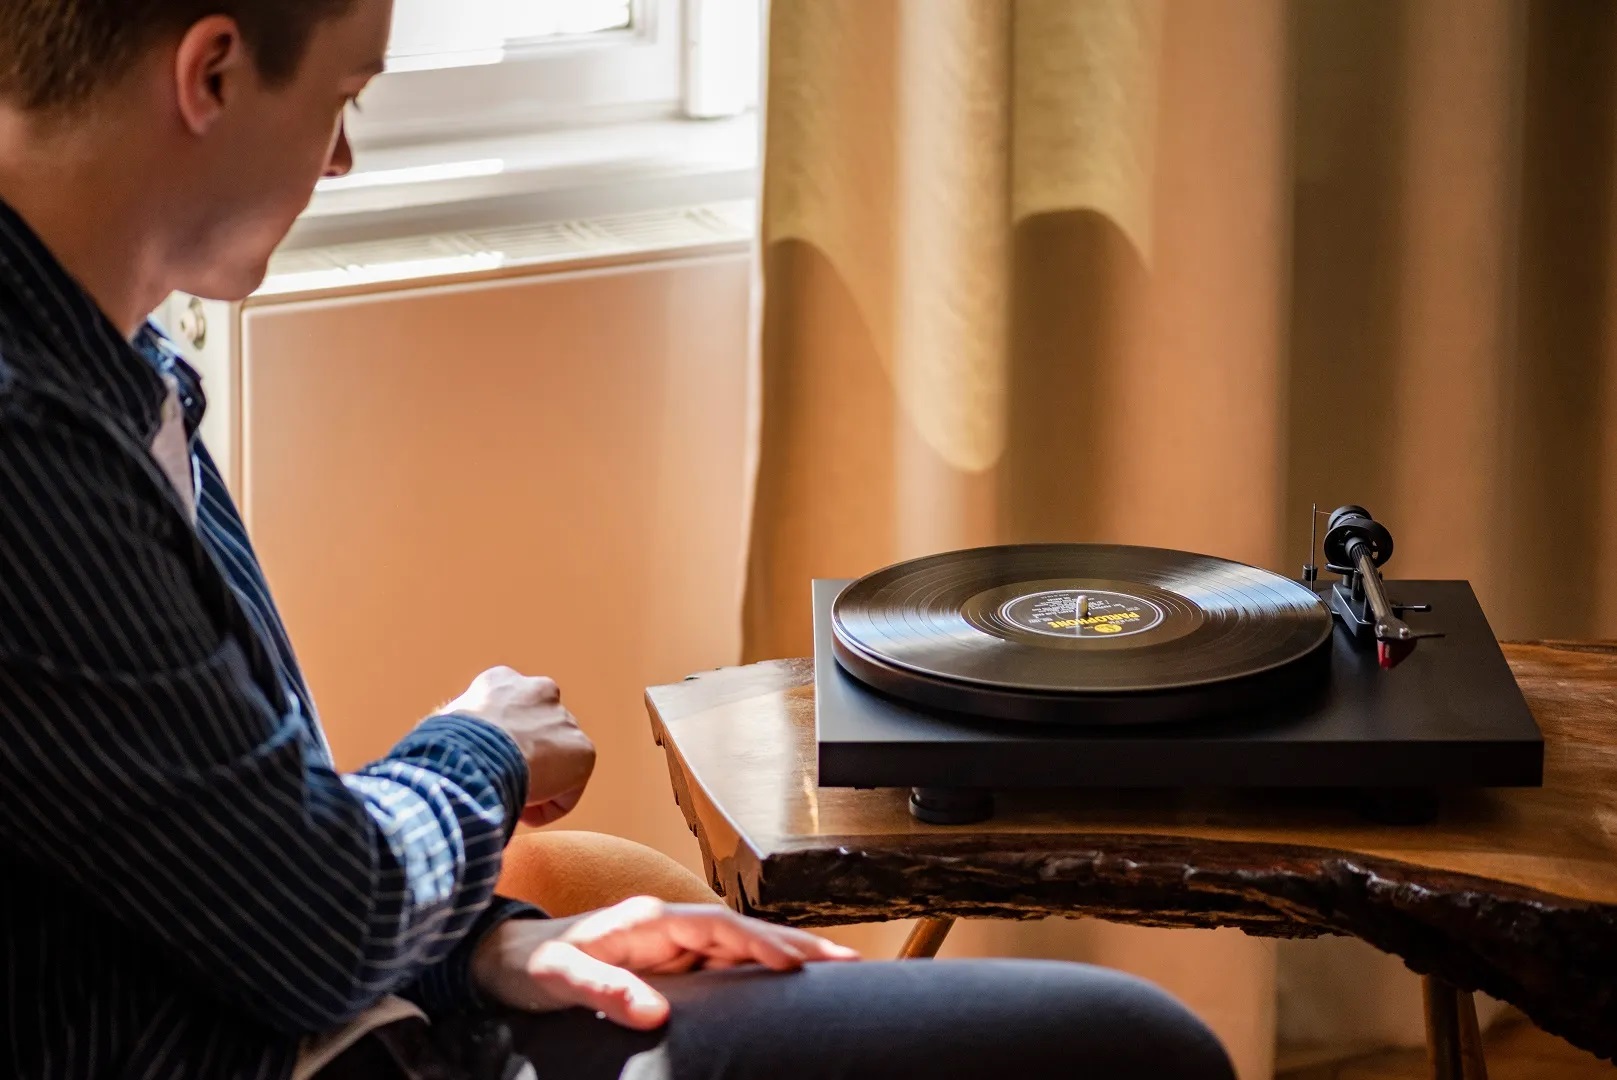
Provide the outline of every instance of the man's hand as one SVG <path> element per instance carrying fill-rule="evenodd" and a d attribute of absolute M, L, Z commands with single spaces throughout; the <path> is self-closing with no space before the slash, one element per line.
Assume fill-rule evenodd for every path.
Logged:
<path fill-rule="evenodd" d="M 464 694 L 444 707 L 441 712 L 472 714 L 503 729 L 516 741 L 527 761 L 530 775 L 526 807 L 521 820 L 529 825 L 544 825 L 559 819 L 576 806 L 594 769 L 596 749 L 561 702 L 558 685 L 549 678 L 525 677 L 507 667 L 495 667 L 479 675 Z"/>
<path fill-rule="evenodd" d="M 718 905 L 672 905 L 643 896 L 601 910 L 566 919 L 510 919 L 496 927 L 478 947 L 471 971 L 480 993 L 506 1006 L 539 1013 L 577 1006 L 594 1010 L 624 1027 L 653 1030 L 668 1020 L 669 1002 L 640 976 L 684 973 L 697 968 L 715 969 L 755 964 L 777 971 L 795 971 L 808 962 L 858 960 L 858 953 L 809 933 L 746 918 Z"/>

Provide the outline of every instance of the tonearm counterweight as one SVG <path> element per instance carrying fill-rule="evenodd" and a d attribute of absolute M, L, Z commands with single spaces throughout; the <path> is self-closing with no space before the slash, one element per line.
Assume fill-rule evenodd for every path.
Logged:
<path fill-rule="evenodd" d="M 1330 513 L 1323 545 L 1327 570 L 1342 576 L 1343 581 L 1333 584 L 1327 598 L 1331 610 L 1358 638 L 1375 640 L 1379 665 L 1384 669 L 1391 669 L 1413 652 L 1419 638 L 1444 636 L 1440 631 L 1415 631 L 1400 616 L 1407 611 L 1429 611 L 1430 605 L 1398 604 L 1390 600 L 1378 568 L 1387 562 L 1393 551 L 1392 535 L 1361 506 L 1348 504 Z M 1311 544 L 1310 560 L 1304 569 L 1304 580 L 1312 585 L 1317 576 Z"/>

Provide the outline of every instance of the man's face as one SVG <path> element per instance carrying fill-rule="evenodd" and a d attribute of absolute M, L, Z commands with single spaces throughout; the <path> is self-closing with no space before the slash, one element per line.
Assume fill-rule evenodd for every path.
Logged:
<path fill-rule="evenodd" d="M 251 63 L 230 69 L 214 123 L 206 132 L 187 141 L 184 157 L 186 199 L 182 215 L 188 225 L 173 266 L 182 290 L 212 299 L 239 300 L 262 284 L 270 257 L 306 206 L 320 177 L 346 173 L 352 158 L 343 126 L 344 113 L 372 77 L 380 71 L 390 28 L 393 0 L 356 0 L 348 14 L 320 23 L 297 70 L 290 81 L 273 87 L 264 84 Z"/>

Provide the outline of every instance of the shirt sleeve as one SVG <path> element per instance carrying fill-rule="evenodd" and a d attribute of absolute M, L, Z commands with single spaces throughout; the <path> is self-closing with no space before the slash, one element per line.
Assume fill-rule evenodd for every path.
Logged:
<path fill-rule="evenodd" d="M 152 463 L 109 427 L 13 393 L 0 393 L 0 791 L 5 791 L 0 843 L 41 869 L 41 887 L 64 881 L 190 973 L 192 980 L 273 1029 L 294 1034 L 330 1030 L 450 960 L 491 902 L 501 858 L 527 790 L 527 766 L 514 741 L 491 724 L 460 714 L 429 718 L 385 759 L 348 776 L 331 769 L 291 695 L 279 692 L 267 657 Z"/>

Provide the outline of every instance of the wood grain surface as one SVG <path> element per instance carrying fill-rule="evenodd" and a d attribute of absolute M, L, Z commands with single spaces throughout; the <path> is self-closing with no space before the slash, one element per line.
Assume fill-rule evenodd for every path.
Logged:
<path fill-rule="evenodd" d="M 654 732 L 667 753 L 674 792 L 701 846 L 711 881 L 735 908 L 776 921 L 815 926 L 931 915 L 1030 918 L 1058 915 L 1174 927 L 1231 926 L 1265 936 L 1354 935 L 1401 957 L 1413 970 L 1510 1001 L 1543 1027 L 1602 1057 L 1617 1056 L 1617 645 L 1551 642 L 1506 645 L 1506 654 L 1546 739 L 1544 787 L 1452 794 L 1435 822 L 1414 827 L 1369 824 L 1339 797 L 1307 792 L 1133 791 L 1033 792 L 1000 795 L 994 819 L 966 827 L 928 826 L 908 814 L 907 791 L 820 789 L 815 780 L 812 661 L 790 660 L 716 671 L 647 691 Z"/>

